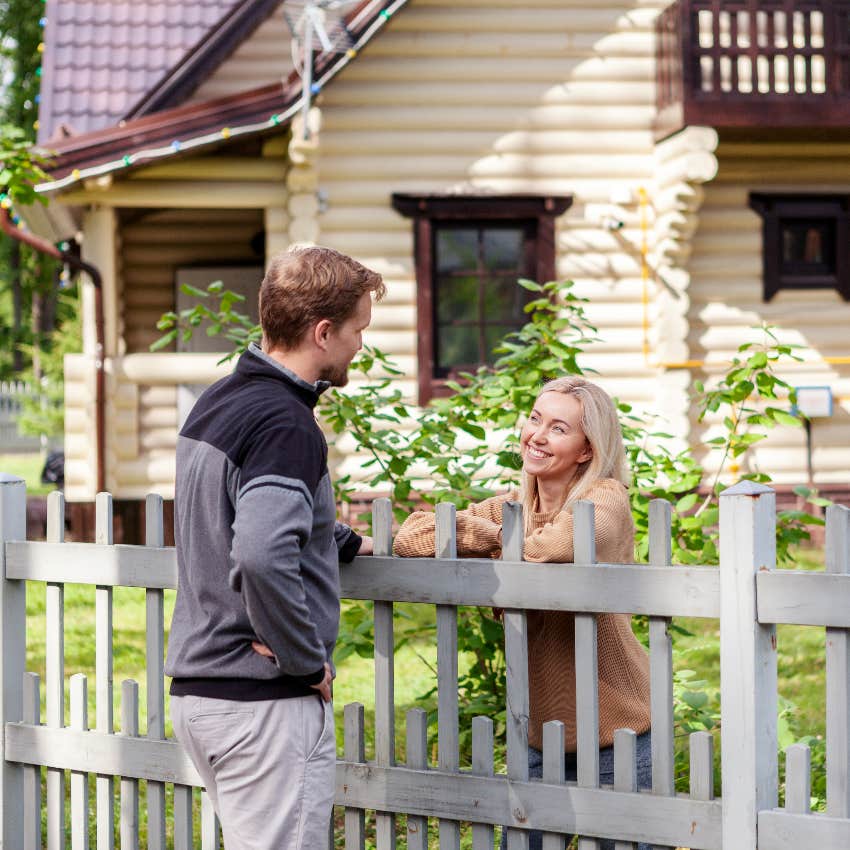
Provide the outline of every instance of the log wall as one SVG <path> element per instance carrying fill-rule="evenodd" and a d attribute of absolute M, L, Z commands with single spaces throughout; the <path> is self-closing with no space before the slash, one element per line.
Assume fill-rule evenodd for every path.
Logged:
<path fill-rule="evenodd" d="M 720 371 L 743 340 L 760 338 L 752 328 L 765 322 L 778 328 L 781 340 L 802 346 L 797 353 L 804 361 L 781 369 L 782 376 L 793 385 L 831 385 L 836 399 L 834 417 L 813 422 L 815 482 L 846 484 L 850 459 L 847 437 L 850 420 L 850 363 L 833 362 L 850 356 L 847 329 L 850 325 L 850 306 L 833 290 L 781 290 L 768 304 L 763 301 L 762 276 L 762 219 L 748 207 L 749 192 L 850 193 L 850 144 L 721 143 L 717 150 L 719 169 L 716 180 L 705 186 L 705 196 L 688 269 L 690 274 L 688 346 L 691 358 L 710 364 L 697 372 L 709 379 Z M 803 430 L 779 426 L 756 452 L 757 465 L 780 483 L 800 483 L 806 479 L 805 436 Z M 702 425 L 693 419 L 691 442 L 697 448 L 717 424 Z M 709 466 L 717 464 L 710 454 L 705 459 Z"/>
<path fill-rule="evenodd" d="M 349 253 L 383 273 L 389 289 L 385 303 L 376 308 L 367 341 L 389 352 L 413 378 L 416 368 L 416 293 L 411 223 L 390 209 L 392 192 L 535 193 L 572 193 L 575 202 L 557 225 L 557 276 L 574 279 L 577 293 L 590 299 L 587 315 L 601 329 L 601 340 L 584 359 L 584 365 L 599 370 L 610 391 L 641 406 L 655 405 L 657 370 L 644 357 L 640 246 L 642 237 L 637 189 L 654 181 L 654 152 L 651 125 L 654 114 L 654 43 L 651 25 L 663 2 L 611 2 L 536 0 L 519 8 L 506 0 L 412 0 L 321 96 L 322 128 L 318 164 L 320 189 L 326 193 L 328 210 L 319 216 L 320 242 Z M 616 233 L 601 226 L 606 214 L 625 222 Z M 345 460 L 342 470 L 358 476 L 357 460 Z M 612 204 L 612 195 L 626 193 L 627 202 Z M 674 414 L 682 420 L 681 401 Z"/>

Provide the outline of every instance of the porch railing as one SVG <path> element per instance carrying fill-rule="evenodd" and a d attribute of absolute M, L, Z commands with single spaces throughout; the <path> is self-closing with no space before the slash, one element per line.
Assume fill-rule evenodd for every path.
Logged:
<path fill-rule="evenodd" d="M 781 127 L 845 127 L 850 119 L 850 2 L 846 0 L 678 0 L 660 14 L 656 24 L 657 96 L 656 132 L 661 136 L 687 125 L 700 124 L 718 127 L 754 127 L 767 129 Z"/>
<path fill-rule="evenodd" d="M 595 564 L 593 504 L 575 505 L 575 565 L 523 563 L 519 506 L 505 507 L 502 561 L 457 559 L 452 505 L 438 507 L 437 560 L 391 558 L 391 505 L 382 499 L 374 504 L 375 557 L 360 558 L 342 570 L 343 596 L 374 601 L 375 663 L 375 757 L 366 760 L 363 706 L 345 706 L 344 756 L 337 764 L 336 804 L 345 808 L 345 848 L 365 847 L 364 811 L 374 811 L 377 850 L 396 847 L 398 814 L 406 814 L 407 847 L 426 848 L 428 818 L 439 820 L 440 848 L 459 847 L 459 823 L 472 823 L 474 850 L 493 847 L 495 826 L 507 825 L 509 848 L 525 848 L 529 828 L 544 829 L 547 848 L 563 847 L 563 833 L 580 833 L 583 849 L 596 847 L 598 837 L 670 847 L 778 850 L 799 845 L 838 850 L 850 843 L 850 510 L 829 508 L 825 574 L 775 570 L 775 495 L 766 487 L 742 482 L 721 496 L 720 568 L 670 566 L 670 505 L 658 501 L 651 506 L 650 565 Z M 70 774 L 71 847 L 88 847 L 90 784 L 94 779 L 98 847 L 126 847 L 138 847 L 139 781 L 146 780 L 149 848 L 166 847 L 166 793 L 173 796 L 173 847 L 177 850 L 218 848 L 217 824 L 205 797 L 198 801 L 198 777 L 178 743 L 164 739 L 163 592 L 177 583 L 175 553 L 162 545 L 161 499 L 148 497 L 147 546 L 111 545 L 111 497 L 100 494 L 95 544 L 63 543 L 63 497 L 51 494 L 47 543 L 25 542 L 25 490 L 20 479 L 0 475 L 0 568 L 2 756 L 0 811 L 4 848 L 65 848 L 66 772 Z M 653 762 L 651 793 L 635 791 L 634 734 L 623 729 L 615 737 L 615 787 L 598 787 L 597 612 L 645 614 L 649 617 Z M 797 745 L 788 752 L 785 808 L 777 805 L 777 622 L 826 626 L 827 813 L 809 813 L 808 750 Z M 711 735 L 691 735 L 690 793 L 676 794 L 673 771 L 673 675 L 669 621 L 677 616 L 719 618 L 721 638 L 722 799 L 713 799 Z M 562 727 L 552 720 L 544 728 L 544 780 L 529 780 L 527 764 L 528 699 L 526 613 L 530 609 L 575 611 L 578 782 L 563 782 Z M 494 775 L 492 720 L 474 719 L 472 763 L 459 762 L 457 607 L 464 604 L 504 608 L 507 670 L 507 774 Z M 414 707 L 407 715 L 406 764 L 396 764 L 393 607 L 397 601 L 437 606 L 438 763 L 431 765 L 425 744 L 425 712 Z M 112 588 L 145 587 L 147 618 L 147 734 L 138 737 L 136 685 L 122 683 L 121 733 L 116 735 L 112 713 Z M 64 588 L 67 583 L 95 585 L 96 719 L 92 730 L 86 715 L 86 677 L 71 676 L 71 724 L 64 726 Z M 26 583 L 46 582 L 46 718 L 40 718 L 39 677 L 26 672 Z M 193 835 L 193 806 L 203 809 L 200 836 Z M 46 801 L 41 798 L 41 767 L 47 768 Z M 46 802 L 46 835 L 42 836 L 42 808 Z"/>

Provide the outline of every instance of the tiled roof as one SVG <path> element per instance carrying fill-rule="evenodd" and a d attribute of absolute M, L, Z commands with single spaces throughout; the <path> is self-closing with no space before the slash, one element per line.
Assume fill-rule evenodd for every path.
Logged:
<path fill-rule="evenodd" d="M 55 0 L 48 0 L 46 9 L 45 46 L 39 121 L 39 141 L 44 142 L 60 134 L 63 125 L 75 134 L 93 131 L 114 125 L 166 74 L 185 57 L 240 0 Z"/>

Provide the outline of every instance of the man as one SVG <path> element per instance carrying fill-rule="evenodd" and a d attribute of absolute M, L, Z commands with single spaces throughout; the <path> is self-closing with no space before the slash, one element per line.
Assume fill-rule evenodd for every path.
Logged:
<path fill-rule="evenodd" d="M 275 257 L 260 288 L 261 348 L 253 344 L 240 358 L 234 372 L 208 389 L 194 406 L 178 438 L 175 528 L 179 580 L 165 671 L 172 676 L 171 709 L 175 733 L 197 768 L 221 822 L 226 850 L 314 850 L 326 844 L 334 790 L 335 746 L 331 700 L 332 656 L 339 623 L 339 562 L 372 552 L 372 540 L 335 521 L 335 504 L 327 467 L 327 445 L 312 412 L 321 392 L 331 385 L 345 386 L 349 364 L 362 344 L 362 332 L 370 323 L 372 294 L 379 300 L 386 291 L 380 275 L 330 248 L 299 248 Z"/>

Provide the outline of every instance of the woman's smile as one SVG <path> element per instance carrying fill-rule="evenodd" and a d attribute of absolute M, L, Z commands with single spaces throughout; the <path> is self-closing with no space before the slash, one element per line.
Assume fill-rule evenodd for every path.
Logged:
<path fill-rule="evenodd" d="M 585 434 L 581 426 L 582 414 L 581 404 L 575 396 L 554 392 L 540 395 L 523 428 L 520 440 L 525 472 L 537 476 L 538 484 L 550 484 L 562 487 L 568 486 L 580 464 L 588 460 L 592 454 Z"/>

